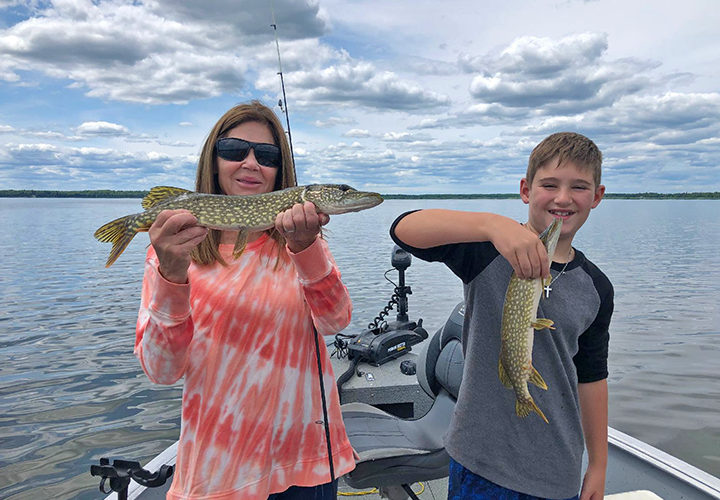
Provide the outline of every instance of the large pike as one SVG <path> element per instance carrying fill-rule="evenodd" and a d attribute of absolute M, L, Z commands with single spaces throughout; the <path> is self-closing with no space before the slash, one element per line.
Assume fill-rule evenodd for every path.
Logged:
<path fill-rule="evenodd" d="M 340 184 L 314 184 L 316 185 L 299 186 L 263 194 L 239 196 L 204 194 L 173 187 L 154 187 L 142 201 L 143 212 L 126 216 L 107 223 L 98 229 L 93 236 L 102 242 L 109 242 L 113 244 L 106 266 L 108 267 L 114 263 L 138 232 L 148 231 L 158 215 L 161 211 L 182 209 L 190 211 L 198 220 L 198 225 L 212 229 L 240 231 L 233 253 L 237 256 L 243 252 L 248 232 L 267 230 L 274 227 L 276 216 L 297 203 L 312 202 L 319 212 L 331 215 L 358 211 L 374 207 L 384 200 L 379 193 L 358 191 L 348 185 Z"/>
<path fill-rule="evenodd" d="M 534 401 L 529 392 L 528 383 L 532 383 L 547 391 L 547 385 L 532 364 L 532 355 L 534 331 L 546 328 L 553 329 L 553 320 L 536 317 L 543 288 L 543 278 L 522 280 L 513 272 L 507 290 L 503 309 L 501 347 L 499 362 L 499 377 L 504 386 L 515 391 L 516 399 L 515 411 L 518 416 L 526 418 L 533 410 L 548 424 L 547 418 Z M 562 227 L 562 219 L 556 218 L 540 236 L 551 263 L 553 258 Z"/>

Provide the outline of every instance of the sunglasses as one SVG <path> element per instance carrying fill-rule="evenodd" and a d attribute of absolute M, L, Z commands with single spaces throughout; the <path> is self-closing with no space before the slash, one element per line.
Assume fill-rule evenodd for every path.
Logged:
<path fill-rule="evenodd" d="M 251 149 L 253 149 L 255 157 L 258 163 L 263 166 L 277 168 L 282 167 L 282 157 L 280 149 L 276 145 L 267 143 L 258 143 L 236 138 L 221 138 L 216 141 L 215 148 L 216 152 L 219 157 L 229 161 L 242 161 L 247 157 Z"/>

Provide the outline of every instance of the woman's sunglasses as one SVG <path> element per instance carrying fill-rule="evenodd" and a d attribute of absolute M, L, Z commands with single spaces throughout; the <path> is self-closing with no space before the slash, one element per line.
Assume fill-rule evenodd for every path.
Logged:
<path fill-rule="evenodd" d="M 258 163 L 263 166 L 277 168 L 281 167 L 282 163 L 281 151 L 276 145 L 267 143 L 258 143 L 236 138 L 219 138 L 215 145 L 215 149 L 218 156 L 229 161 L 242 161 L 247 157 L 251 149 L 253 149 L 255 157 Z"/>

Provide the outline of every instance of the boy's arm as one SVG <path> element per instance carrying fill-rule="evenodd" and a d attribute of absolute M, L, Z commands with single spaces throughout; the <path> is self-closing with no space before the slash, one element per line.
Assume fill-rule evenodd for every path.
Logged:
<path fill-rule="evenodd" d="M 458 211 L 438 209 L 427 209 L 406 214 L 394 227 L 395 236 L 407 245 L 417 248 L 424 249 L 451 244 L 490 241 L 501 255 L 507 259 L 520 279 L 543 277 L 549 276 L 549 261 L 546 250 L 536 234 L 510 218 L 491 213 Z"/>
<path fill-rule="evenodd" d="M 588 467 L 583 482 L 580 500 L 600 500 L 604 499 L 605 483 L 608 455 L 608 393 L 607 378 L 594 382 L 578 384 L 578 390 L 583 430 L 588 456 Z"/>

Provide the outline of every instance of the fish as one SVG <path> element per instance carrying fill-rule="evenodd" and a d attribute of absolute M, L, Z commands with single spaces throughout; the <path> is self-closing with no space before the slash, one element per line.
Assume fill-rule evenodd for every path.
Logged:
<path fill-rule="evenodd" d="M 505 298 L 502 319 L 501 349 L 498 368 L 500 381 L 506 388 L 514 390 L 516 398 L 515 411 L 517 416 L 524 418 L 532 412 L 536 413 L 548 424 L 548 419 L 537 405 L 529 392 L 528 383 L 531 383 L 547 391 L 547 386 L 542 377 L 532 364 L 532 355 L 534 331 L 546 328 L 554 329 L 552 320 L 536 317 L 545 279 L 541 278 L 531 279 L 519 279 L 513 270 Z M 539 236 L 545 247 L 551 263 L 553 258 L 562 227 L 562 219 L 556 218 Z"/>
<path fill-rule="evenodd" d="M 138 232 L 147 232 L 161 211 L 184 209 L 189 211 L 198 219 L 198 225 L 212 229 L 240 231 L 232 253 L 237 257 L 242 254 L 249 232 L 266 230 L 274 227 L 277 215 L 298 203 L 312 202 L 319 212 L 331 215 L 360 211 L 374 207 L 382 203 L 383 199 L 379 193 L 359 191 L 345 184 L 311 184 L 255 195 L 222 195 L 198 193 L 177 187 L 159 186 L 152 188 L 142 201 L 143 212 L 125 216 L 104 224 L 93 234 L 97 240 L 113 245 L 105 267 L 110 267 L 123 252 Z"/>

